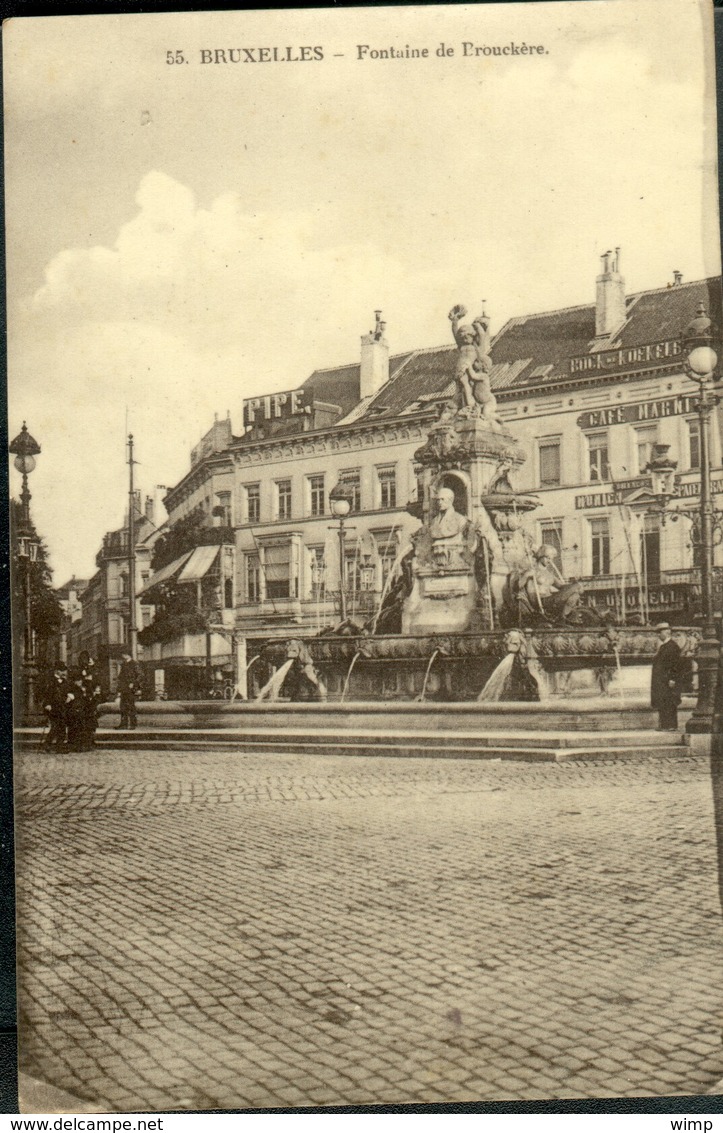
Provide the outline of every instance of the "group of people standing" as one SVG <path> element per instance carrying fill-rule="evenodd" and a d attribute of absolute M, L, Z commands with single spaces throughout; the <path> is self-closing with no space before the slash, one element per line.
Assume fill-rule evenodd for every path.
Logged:
<path fill-rule="evenodd" d="M 46 750 L 84 752 L 95 746 L 95 735 L 98 719 L 98 707 L 102 699 L 102 691 L 96 671 L 95 663 L 86 650 L 79 655 L 77 665 L 69 670 L 63 662 L 58 662 L 43 692 L 43 705 L 48 721 L 48 729 L 43 745 Z"/>
<path fill-rule="evenodd" d="M 58 662 L 42 690 L 42 705 L 47 717 L 48 726 L 43 745 L 45 750 L 80 752 L 91 750 L 95 745 L 95 735 L 98 724 L 98 709 L 103 700 L 103 692 L 94 660 L 87 651 L 81 651 L 76 664 L 69 670 L 65 663 Z M 124 654 L 118 680 L 118 689 L 120 697 L 120 729 L 127 730 L 136 728 L 136 699 L 141 693 L 141 669 L 129 654 Z"/>

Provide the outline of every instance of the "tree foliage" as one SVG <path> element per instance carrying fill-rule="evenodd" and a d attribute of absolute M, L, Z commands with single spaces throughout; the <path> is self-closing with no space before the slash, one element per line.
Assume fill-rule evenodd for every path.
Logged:
<path fill-rule="evenodd" d="M 156 542 L 151 564 L 153 570 L 157 571 L 198 546 L 209 545 L 217 545 L 234 542 L 233 529 L 227 526 L 211 527 L 205 525 L 205 513 L 202 507 L 198 507 L 170 527 Z"/>
<path fill-rule="evenodd" d="M 37 545 L 37 557 L 35 561 L 21 557 L 18 552 L 18 532 L 22 519 L 22 509 L 18 501 L 10 500 L 10 528 L 12 555 L 12 592 L 14 621 L 20 621 L 22 630 L 26 614 L 25 596 L 27 579 L 30 596 L 31 623 L 34 631 L 40 638 L 49 638 L 58 632 L 62 623 L 63 611 L 52 587 L 52 571 L 48 562 L 48 550 L 46 544 L 38 535 L 32 522 L 28 532 L 34 539 Z"/>
<path fill-rule="evenodd" d="M 205 632 L 207 616 L 196 607 L 194 590 L 188 586 L 178 585 L 172 581 L 158 585 L 154 593 L 155 611 L 154 620 L 139 632 L 138 639 L 141 644 L 148 645 L 158 642 L 167 642 L 185 634 L 195 634 Z"/>

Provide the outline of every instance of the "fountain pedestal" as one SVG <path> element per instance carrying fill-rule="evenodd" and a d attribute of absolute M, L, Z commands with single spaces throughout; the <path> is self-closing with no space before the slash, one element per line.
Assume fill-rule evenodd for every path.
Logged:
<path fill-rule="evenodd" d="M 514 557 L 514 541 L 518 533 L 517 512 L 523 513 L 538 502 L 531 497 L 522 497 L 510 487 L 509 472 L 523 462 L 525 456 L 512 435 L 485 417 L 481 409 L 447 409 L 430 429 L 426 443 L 414 454 L 422 469 L 421 476 L 423 525 L 415 535 L 411 591 L 405 601 L 401 619 L 403 634 L 476 632 L 495 628 L 504 588 Z"/>
<path fill-rule="evenodd" d="M 476 623 L 477 592 L 473 573 L 468 569 L 445 570 L 419 566 L 414 570 L 412 590 L 405 603 L 402 618 L 402 633 L 438 633 L 463 632 L 476 628 L 485 628 Z"/>

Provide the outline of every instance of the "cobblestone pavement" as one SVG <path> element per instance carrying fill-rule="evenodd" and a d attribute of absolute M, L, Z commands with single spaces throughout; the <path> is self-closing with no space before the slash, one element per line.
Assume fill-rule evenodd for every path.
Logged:
<path fill-rule="evenodd" d="M 467 761 L 105 751 L 75 756 L 22 754 L 17 771 L 22 1063 L 27 1073 L 116 1111 L 620 1096 L 703 1092 L 722 1077 L 723 936 L 716 890 L 712 805 L 707 760 L 683 757 L 598 763 L 520 764 Z"/>

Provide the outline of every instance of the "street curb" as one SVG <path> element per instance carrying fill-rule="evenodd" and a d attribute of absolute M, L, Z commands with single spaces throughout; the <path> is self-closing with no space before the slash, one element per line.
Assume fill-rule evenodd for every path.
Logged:
<path fill-rule="evenodd" d="M 78 1114 L 107 1113 L 107 1110 L 89 1101 L 78 1098 L 62 1089 L 41 1081 L 21 1072 L 19 1076 L 19 1112 L 25 1114 Z"/>

